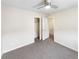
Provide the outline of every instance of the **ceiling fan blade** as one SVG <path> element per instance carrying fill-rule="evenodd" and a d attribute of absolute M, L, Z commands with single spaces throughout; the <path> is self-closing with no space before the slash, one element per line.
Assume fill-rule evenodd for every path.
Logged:
<path fill-rule="evenodd" d="M 36 9 L 40 9 L 46 6 L 47 5 L 43 5 L 39 7 Z"/>
<path fill-rule="evenodd" d="M 44 4 L 44 2 L 40 2 L 40 3 L 34 6 L 35 7 L 36 7 L 40 6 Z"/>
<path fill-rule="evenodd" d="M 41 6 L 45 4 L 47 4 L 47 0 L 43 0 L 43 1 L 34 6 L 35 7 Z"/>
<path fill-rule="evenodd" d="M 51 8 L 53 8 L 57 9 L 59 7 L 55 5 L 51 5 Z"/>

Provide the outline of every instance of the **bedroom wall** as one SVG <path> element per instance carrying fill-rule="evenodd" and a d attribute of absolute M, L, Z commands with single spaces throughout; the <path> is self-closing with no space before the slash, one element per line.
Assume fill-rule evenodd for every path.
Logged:
<path fill-rule="evenodd" d="M 78 8 L 76 7 L 75 7 L 62 11 L 55 13 L 51 14 L 51 18 L 52 16 L 55 22 L 53 23 L 55 23 L 54 26 L 54 34 L 55 38 L 54 36 L 55 40 L 54 38 L 55 42 L 56 42 L 67 47 L 76 51 L 78 51 L 78 33 L 77 35 L 78 29 Z"/>
<path fill-rule="evenodd" d="M 25 46 L 29 44 L 34 43 L 35 34 L 35 30 L 34 25 L 35 27 L 34 22 L 34 17 L 40 17 L 40 18 L 44 16 L 44 14 L 35 12 L 22 9 L 21 9 L 14 7 L 10 6 L 12 7 L 8 6 L 2 6 L 1 10 L 2 9 L 1 13 L 2 11 L 1 15 L 2 14 L 1 18 L 2 16 L 1 23 L 1 28 L 2 32 L 1 30 L 2 34 L 1 32 L 2 38 L 1 37 L 2 41 L 2 53 L 6 53 L 7 52 L 15 49 L 21 47 Z"/>

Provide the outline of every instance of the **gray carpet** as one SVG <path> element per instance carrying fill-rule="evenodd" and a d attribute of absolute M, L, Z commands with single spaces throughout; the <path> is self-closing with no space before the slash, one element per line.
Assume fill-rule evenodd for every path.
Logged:
<path fill-rule="evenodd" d="M 70 50 L 70 49 L 63 46 L 57 43 L 55 43 L 52 41 L 44 40 L 46 41 L 40 41 L 27 46 L 25 46 L 21 48 L 15 50 L 7 53 L 2 56 L 2 59 L 78 59 L 78 53 L 72 50 Z"/>

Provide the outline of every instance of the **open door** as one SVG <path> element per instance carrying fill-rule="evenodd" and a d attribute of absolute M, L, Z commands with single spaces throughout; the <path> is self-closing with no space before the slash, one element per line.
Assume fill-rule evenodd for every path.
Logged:
<path fill-rule="evenodd" d="M 48 21 L 46 20 L 48 20 L 46 16 L 45 17 L 39 18 L 38 17 L 34 19 L 35 21 L 35 30 L 36 34 L 35 41 L 43 40 L 48 39 L 49 35 L 48 26 Z"/>

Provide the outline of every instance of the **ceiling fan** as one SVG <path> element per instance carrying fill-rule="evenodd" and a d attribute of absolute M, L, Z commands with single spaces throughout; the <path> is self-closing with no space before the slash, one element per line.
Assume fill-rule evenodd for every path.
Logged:
<path fill-rule="evenodd" d="M 35 6 L 37 9 L 46 8 L 46 9 L 53 8 L 55 9 L 59 7 L 56 5 L 51 4 L 51 1 L 49 0 L 43 0 L 43 1 Z"/>

